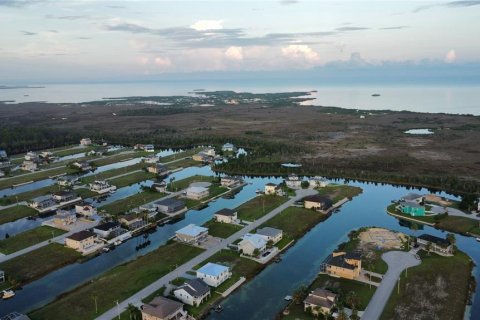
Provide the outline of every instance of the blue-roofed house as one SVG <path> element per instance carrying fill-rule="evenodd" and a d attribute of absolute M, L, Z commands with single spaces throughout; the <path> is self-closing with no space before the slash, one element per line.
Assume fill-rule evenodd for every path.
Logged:
<path fill-rule="evenodd" d="M 197 226 L 194 224 L 190 224 L 185 227 L 176 231 L 176 237 L 179 241 L 188 243 L 192 244 L 194 243 L 198 243 L 205 239 L 208 235 L 208 228 Z"/>
<path fill-rule="evenodd" d="M 212 263 L 209 262 L 205 265 L 199 269 L 198 269 L 196 274 L 197 278 L 201 279 L 208 285 L 213 287 L 217 287 L 225 281 L 230 278 L 232 274 L 229 267 L 218 264 Z"/>
<path fill-rule="evenodd" d="M 241 241 L 239 242 L 238 247 L 239 251 L 245 255 L 254 256 L 261 253 L 266 249 L 267 241 L 261 236 L 257 234 L 252 234 L 248 233 L 243 236 L 243 237 Z"/>

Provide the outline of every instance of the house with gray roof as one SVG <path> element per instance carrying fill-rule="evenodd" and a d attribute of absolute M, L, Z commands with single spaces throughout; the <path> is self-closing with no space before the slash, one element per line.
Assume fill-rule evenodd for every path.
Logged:
<path fill-rule="evenodd" d="M 178 302 L 161 296 L 157 296 L 149 303 L 142 306 L 141 310 L 142 316 L 142 320 L 169 320 L 173 319 L 178 320 L 184 320 L 188 319 L 187 312 L 183 308 L 183 303 Z"/>
<path fill-rule="evenodd" d="M 186 281 L 180 286 L 174 290 L 174 296 L 181 301 L 186 304 L 193 306 L 198 306 L 206 300 L 207 300 L 210 295 L 210 289 L 208 285 L 204 281 L 200 279 L 191 279 Z"/>
<path fill-rule="evenodd" d="M 154 204 L 159 212 L 166 214 L 171 214 L 182 210 L 186 208 L 185 201 L 174 198 L 168 198 L 163 200 L 157 201 Z"/>
<path fill-rule="evenodd" d="M 283 235 L 283 231 L 282 230 L 270 227 L 263 227 L 265 228 L 261 228 L 256 231 L 256 234 L 264 238 L 267 242 L 271 241 L 274 244 L 278 242 L 282 239 Z"/>

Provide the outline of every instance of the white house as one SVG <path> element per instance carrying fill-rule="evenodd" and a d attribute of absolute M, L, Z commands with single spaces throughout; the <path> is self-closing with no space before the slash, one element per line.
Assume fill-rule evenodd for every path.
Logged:
<path fill-rule="evenodd" d="M 327 179 L 323 177 L 317 176 L 315 176 L 309 180 L 309 187 L 312 188 L 323 188 L 327 186 L 328 186 L 329 183 Z"/>
<path fill-rule="evenodd" d="M 80 145 L 84 146 L 88 146 L 92 144 L 92 142 L 90 138 L 84 138 L 80 140 Z"/>
<path fill-rule="evenodd" d="M 81 170 L 82 171 L 88 171 L 92 169 L 92 167 L 88 161 L 76 161 L 71 165 Z"/>
<path fill-rule="evenodd" d="M 145 150 L 143 151 L 150 152 L 154 152 L 154 145 L 152 144 L 148 144 L 146 145 L 145 145 L 143 149 Z"/>
<path fill-rule="evenodd" d="M 102 194 L 110 192 L 114 192 L 116 190 L 116 186 L 111 185 L 105 180 L 97 180 L 90 184 L 90 190 L 97 193 Z"/>
<path fill-rule="evenodd" d="M 207 300 L 210 295 L 210 289 L 208 285 L 204 281 L 200 279 L 192 279 L 185 281 L 185 283 L 177 288 L 174 292 L 174 296 L 181 301 L 186 304 L 193 306 L 198 306 L 206 300 Z"/>
<path fill-rule="evenodd" d="M 47 195 L 43 196 L 40 196 L 33 199 L 29 202 L 29 206 L 40 211 L 48 208 L 52 208 L 56 206 L 56 202 L 52 197 L 51 195 Z"/>
<path fill-rule="evenodd" d="M 97 212 L 96 208 L 89 204 L 85 203 L 80 203 L 82 204 L 77 204 L 75 205 L 75 209 L 76 213 L 84 216 L 89 217 L 94 215 L 98 213 Z"/>
<path fill-rule="evenodd" d="M 159 157 L 153 154 L 143 158 L 143 161 L 146 163 L 154 164 L 158 162 L 159 161 Z"/>
<path fill-rule="evenodd" d="M 241 241 L 239 242 L 238 247 L 239 251 L 244 254 L 247 255 L 253 256 L 255 251 L 258 250 L 259 253 L 263 252 L 266 248 L 267 242 L 264 237 L 261 236 L 257 234 L 252 234 L 248 233 L 243 236 L 243 237 Z"/>
<path fill-rule="evenodd" d="M 56 225 L 60 227 L 61 227 L 73 224 L 77 221 L 76 213 L 71 211 L 63 210 L 57 210 L 57 212 L 53 220 L 55 224 Z"/>
<path fill-rule="evenodd" d="M 80 200 L 82 199 L 73 193 L 73 192 L 65 190 L 61 190 L 61 191 L 54 192 L 52 195 L 53 199 L 60 203 L 64 203 L 69 202 L 75 200 Z"/>
<path fill-rule="evenodd" d="M 301 179 L 295 174 L 289 174 L 287 178 L 285 179 L 285 183 L 287 186 L 288 187 L 293 189 L 297 189 L 301 188 Z"/>
<path fill-rule="evenodd" d="M 234 223 L 238 220 L 237 217 L 237 212 L 233 210 L 224 208 L 218 211 L 214 214 L 214 217 L 217 222 L 226 223 Z"/>
<path fill-rule="evenodd" d="M 242 183 L 242 179 L 238 177 L 226 176 L 224 177 L 222 177 L 220 182 L 222 186 L 231 188 L 232 187 L 236 186 Z"/>
<path fill-rule="evenodd" d="M 267 183 L 264 188 L 264 191 L 265 195 L 279 195 L 281 192 L 281 188 L 280 186 L 273 183 Z"/>
<path fill-rule="evenodd" d="M 283 232 L 282 230 L 270 227 L 263 227 L 265 228 L 258 229 L 256 233 L 258 235 L 264 238 L 267 242 L 270 241 L 274 244 L 282 240 L 283 236 Z"/>
<path fill-rule="evenodd" d="M 65 186 L 69 187 L 74 185 L 78 180 L 78 177 L 76 176 L 67 175 L 57 178 L 57 184 L 61 186 Z"/>
<path fill-rule="evenodd" d="M 194 224 L 189 224 L 189 225 L 176 231 L 176 238 L 180 241 L 188 243 L 197 243 L 205 239 L 208 235 L 208 228 L 197 226 Z"/>
<path fill-rule="evenodd" d="M 32 172 L 37 170 L 38 168 L 38 166 L 36 162 L 28 160 L 24 160 L 21 166 L 21 169 L 25 171 L 30 171 Z"/>
<path fill-rule="evenodd" d="M 25 154 L 24 159 L 25 161 L 29 161 L 36 162 L 36 163 L 40 162 L 40 160 L 38 154 L 34 152 L 30 151 Z"/>
<path fill-rule="evenodd" d="M 199 200 L 209 195 L 209 189 L 205 187 L 199 187 L 193 186 L 195 187 L 191 187 L 187 188 L 186 193 L 186 197 L 190 199 L 197 200 Z"/>
<path fill-rule="evenodd" d="M 197 269 L 196 276 L 210 286 L 217 287 L 225 281 L 230 278 L 232 274 L 229 267 L 218 264 L 212 263 L 209 262 L 198 270 Z"/>
<path fill-rule="evenodd" d="M 236 151 L 236 147 L 231 143 L 225 143 L 222 147 L 222 151 L 227 152 L 234 152 Z"/>
<path fill-rule="evenodd" d="M 100 237 L 105 238 L 107 237 L 113 232 L 120 229 L 120 224 L 117 222 L 107 222 L 94 227 L 93 232 L 99 235 Z"/>

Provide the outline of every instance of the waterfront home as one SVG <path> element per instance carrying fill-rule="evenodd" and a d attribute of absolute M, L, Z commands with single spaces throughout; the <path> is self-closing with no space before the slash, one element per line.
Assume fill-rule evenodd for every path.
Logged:
<path fill-rule="evenodd" d="M 331 276 L 344 278 L 349 279 L 355 279 L 359 277 L 361 270 L 361 254 L 357 252 L 332 252 L 323 262 L 321 266 L 321 272 L 325 273 Z"/>
<path fill-rule="evenodd" d="M 0 149 L 0 160 L 1 162 L 5 161 L 9 161 L 9 159 L 6 151 L 2 149 Z"/>
<path fill-rule="evenodd" d="M 159 161 L 159 157 L 153 154 L 152 155 L 148 155 L 148 156 L 143 158 L 143 161 L 146 163 L 154 164 L 158 162 Z"/>
<path fill-rule="evenodd" d="M 37 162 L 24 160 L 21 166 L 21 169 L 25 171 L 29 171 L 33 172 L 37 170 L 38 168 Z"/>
<path fill-rule="evenodd" d="M 43 151 L 39 154 L 39 158 L 45 161 L 51 161 L 56 159 L 54 158 L 56 158 L 52 152 L 48 151 Z"/>
<path fill-rule="evenodd" d="M 87 217 L 90 217 L 97 214 L 97 212 L 96 208 L 91 205 L 87 203 L 81 203 L 75 205 L 75 210 L 77 214 Z"/>
<path fill-rule="evenodd" d="M 0 320 L 31 320 L 27 315 L 16 312 L 11 312 L 1 317 Z"/>
<path fill-rule="evenodd" d="M 264 238 L 267 242 L 272 242 L 270 243 L 275 244 L 282 240 L 283 236 L 283 232 L 282 230 L 270 227 L 265 227 L 263 228 L 257 229 L 256 234 Z"/>
<path fill-rule="evenodd" d="M 84 253 L 90 249 L 96 244 L 97 236 L 95 233 L 88 231 L 84 230 L 73 234 L 65 238 L 65 245 L 70 248 L 74 249 L 82 253 Z"/>
<path fill-rule="evenodd" d="M 187 312 L 183 308 L 183 303 L 178 302 L 161 296 L 156 296 L 149 304 L 144 304 L 141 308 L 142 320 L 187 320 L 188 316 Z"/>
<path fill-rule="evenodd" d="M 304 206 L 307 209 L 321 210 L 325 210 L 329 209 L 332 205 L 332 200 L 329 199 L 329 198 L 318 195 L 312 195 L 303 198 Z"/>
<path fill-rule="evenodd" d="M 203 152 L 200 152 L 192 156 L 192 158 L 194 161 L 205 162 L 209 162 L 213 161 L 214 158 L 211 156 Z"/>
<path fill-rule="evenodd" d="M 164 181 L 160 181 L 162 182 L 157 182 L 152 184 L 152 188 L 156 190 L 157 192 L 164 193 L 167 191 L 167 183 Z"/>
<path fill-rule="evenodd" d="M 94 192 L 96 192 L 100 194 L 103 194 L 115 191 L 116 190 L 116 186 L 111 185 L 105 180 L 97 180 L 90 184 L 90 190 Z"/>
<path fill-rule="evenodd" d="M 266 250 L 267 241 L 264 237 L 260 236 L 260 235 L 247 233 L 243 236 L 241 241 L 238 244 L 238 249 L 242 254 L 246 255 L 253 256 L 257 255 L 261 253 Z"/>
<path fill-rule="evenodd" d="M 209 195 L 209 189 L 205 187 L 199 187 L 193 186 L 195 187 L 191 187 L 187 188 L 186 192 L 186 196 L 188 199 L 199 200 Z"/>
<path fill-rule="evenodd" d="M 148 144 L 146 145 L 145 145 L 143 149 L 145 150 L 143 151 L 150 152 L 154 152 L 154 145 L 152 144 Z"/>
<path fill-rule="evenodd" d="M 57 210 L 57 212 L 53 220 L 53 221 L 55 225 L 60 227 L 67 226 L 73 224 L 77 221 L 77 217 L 75 212 L 70 211 L 66 210 Z"/>
<path fill-rule="evenodd" d="M 323 177 L 317 176 L 314 177 L 309 179 L 309 187 L 312 188 L 323 188 L 327 186 L 328 186 L 329 183 L 327 179 Z"/>
<path fill-rule="evenodd" d="M 164 164 L 160 163 L 156 163 L 156 164 L 147 167 L 147 171 L 151 173 L 158 174 L 163 174 L 167 172 L 168 172 L 168 170 L 166 166 Z"/>
<path fill-rule="evenodd" d="M 425 216 L 425 206 L 419 204 L 418 202 L 414 201 L 401 201 L 398 207 L 402 213 L 407 214 L 411 216 Z"/>
<path fill-rule="evenodd" d="M 424 202 L 424 197 L 421 195 L 414 193 L 408 193 L 408 194 L 402 197 L 401 200 L 408 202 L 413 202 L 420 203 Z"/>
<path fill-rule="evenodd" d="M 215 149 L 210 147 L 207 148 L 202 151 L 202 152 L 207 155 L 211 157 L 214 157 L 216 154 Z"/>
<path fill-rule="evenodd" d="M 304 311 L 306 312 L 310 311 L 313 314 L 317 316 L 320 314 L 330 314 L 337 301 L 337 294 L 325 289 L 317 288 L 315 290 L 311 291 L 303 302 L 304 304 Z"/>
<path fill-rule="evenodd" d="M 0 150 L 0 169 L 6 169 L 10 167 L 11 166 L 11 162 L 9 158 L 8 157 L 7 152 L 4 150 Z M 0 172 L 4 172 L 2 171 L 0 170 Z"/>
<path fill-rule="evenodd" d="M 0 171 L 0 178 L 5 176 L 5 172 L 1 170 Z"/>
<path fill-rule="evenodd" d="M 39 163 L 40 161 L 40 159 L 37 153 L 30 151 L 25 154 L 24 159 L 26 161 L 33 161 L 31 162 Z"/>
<path fill-rule="evenodd" d="M 295 174 L 289 174 L 287 178 L 284 180 L 287 187 L 294 189 L 298 189 L 301 188 L 301 179 Z"/>
<path fill-rule="evenodd" d="M 226 187 L 231 188 L 235 186 L 239 185 L 242 183 L 242 179 L 238 177 L 226 176 L 224 177 L 222 177 L 220 182 L 222 186 Z"/>
<path fill-rule="evenodd" d="M 76 161 L 71 165 L 77 168 L 83 172 L 88 171 L 92 169 L 92 167 L 88 161 Z"/>
<path fill-rule="evenodd" d="M 238 221 L 237 216 L 237 211 L 225 208 L 215 212 L 214 217 L 215 221 L 223 223 L 235 223 Z"/>
<path fill-rule="evenodd" d="M 181 241 L 182 242 L 193 244 L 195 243 L 199 243 L 208 237 L 208 228 L 197 226 L 194 224 L 189 224 L 189 225 L 176 231 L 175 235 L 177 240 Z"/>
<path fill-rule="evenodd" d="M 130 229 L 134 229 L 140 226 L 143 222 L 142 217 L 139 216 L 135 214 L 126 214 L 128 215 L 124 215 L 119 218 L 119 222 L 126 227 Z"/>
<path fill-rule="evenodd" d="M 159 212 L 166 214 L 171 214 L 185 209 L 186 206 L 184 201 L 174 198 L 168 198 L 166 199 L 160 200 L 154 203 L 154 204 Z"/>
<path fill-rule="evenodd" d="M 93 228 L 93 232 L 97 234 L 99 236 L 103 238 L 106 238 L 113 232 L 120 229 L 120 224 L 117 222 L 112 222 L 106 222 L 99 225 Z"/>
<path fill-rule="evenodd" d="M 41 196 L 33 198 L 29 203 L 29 206 L 33 208 L 41 211 L 42 210 L 56 206 L 56 201 L 53 199 L 51 195 L 44 195 L 46 196 Z"/>
<path fill-rule="evenodd" d="M 236 147 L 231 143 L 225 143 L 222 147 L 222 151 L 225 152 L 234 152 L 236 151 Z"/>
<path fill-rule="evenodd" d="M 78 176 L 68 175 L 64 175 L 66 176 L 61 176 L 57 178 L 57 184 L 61 186 L 71 187 L 72 186 L 77 182 L 79 181 Z"/>
<path fill-rule="evenodd" d="M 267 183 L 264 188 L 264 194 L 267 195 L 275 195 L 282 196 L 285 194 L 282 189 L 281 185 L 279 185 L 272 183 Z"/>
<path fill-rule="evenodd" d="M 232 274 L 229 267 L 214 263 L 210 263 L 210 262 L 198 269 L 196 273 L 197 278 L 201 279 L 208 285 L 213 287 L 217 287 L 225 281 L 230 278 Z"/>
<path fill-rule="evenodd" d="M 453 256 L 454 252 L 453 244 L 452 244 L 446 239 L 427 234 L 422 234 L 417 238 L 417 242 L 425 251 L 429 247 L 430 251 L 438 254 L 444 256 Z"/>
<path fill-rule="evenodd" d="M 183 285 L 179 286 L 178 288 L 174 290 L 174 296 L 181 301 L 186 304 L 193 306 L 198 306 L 210 297 L 210 289 L 208 285 L 204 281 L 200 279 L 191 279 L 185 281 Z"/>
<path fill-rule="evenodd" d="M 145 145 L 143 144 L 138 144 L 134 145 L 134 150 L 144 150 Z"/>
<path fill-rule="evenodd" d="M 92 142 L 90 138 L 82 138 L 80 141 L 80 145 L 83 146 L 88 146 L 92 144 Z"/>
<path fill-rule="evenodd" d="M 52 194 L 53 199 L 58 202 L 61 203 L 68 202 L 74 200 L 78 198 L 73 192 L 65 190 L 60 190 L 62 191 L 57 191 Z"/>

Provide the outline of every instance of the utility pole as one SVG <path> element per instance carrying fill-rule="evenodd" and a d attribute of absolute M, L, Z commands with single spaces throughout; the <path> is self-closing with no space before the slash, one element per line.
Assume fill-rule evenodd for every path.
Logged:
<path fill-rule="evenodd" d="M 98 313 L 98 310 L 97 297 L 98 296 L 94 295 L 93 296 L 95 307 L 95 313 Z"/>
<path fill-rule="evenodd" d="M 400 278 L 399 276 L 397 283 L 397 294 L 400 294 Z"/>
<path fill-rule="evenodd" d="M 117 309 L 118 319 L 120 320 L 121 319 L 120 316 L 119 303 L 117 299 L 116 301 Z"/>

